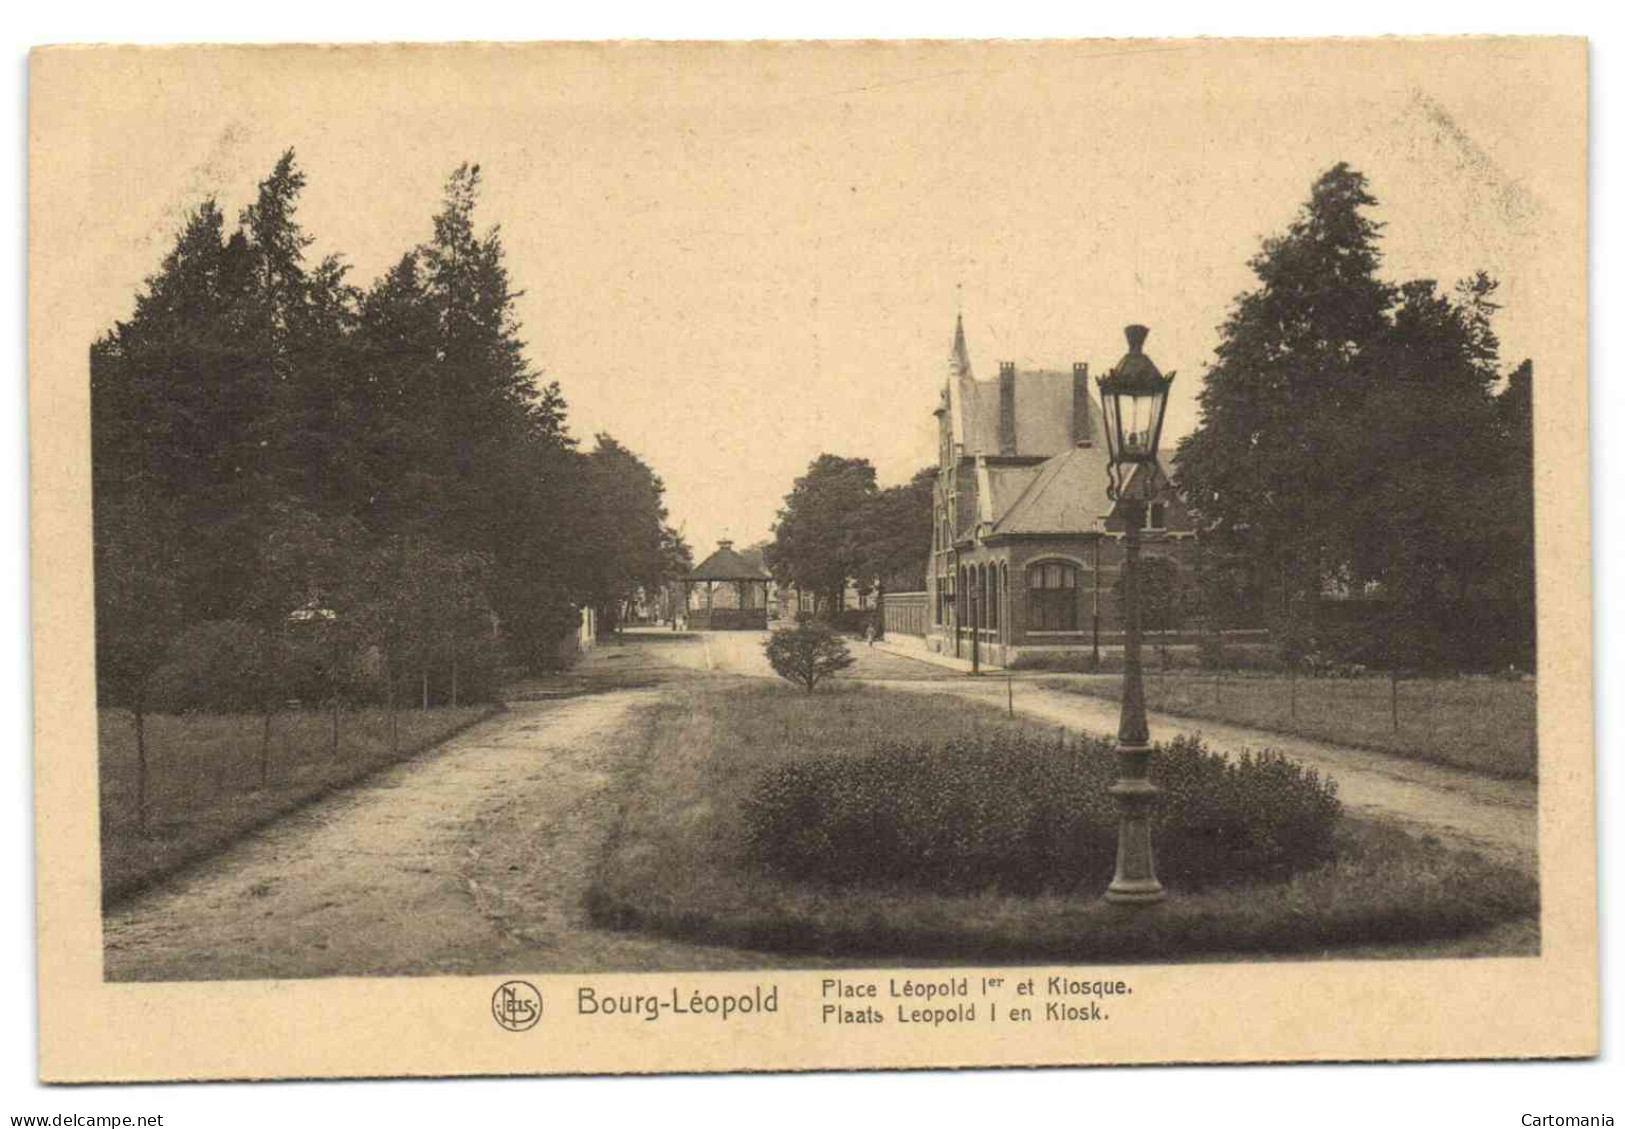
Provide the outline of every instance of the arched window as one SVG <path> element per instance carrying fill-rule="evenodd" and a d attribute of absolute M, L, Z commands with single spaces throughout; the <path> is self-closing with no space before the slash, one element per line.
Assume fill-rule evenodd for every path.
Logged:
<path fill-rule="evenodd" d="M 1041 561 L 1028 567 L 1028 629 L 1035 631 L 1077 630 L 1078 618 L 1077 582 L 1078 570 L 1073 564 L 1056 561 Z"/>
<path fill-rule="evenodd" d="M 997 630 L 999 626 L 1000 614 L 1000 602 L 998 588 L 998 574 L 997 565 L 992 565 L 987 571 L 985 584 L 986 626 L 991 629 Z"/>
<path fill-rule="evenodd" d="M 1003 614 L 1012 618 L 1012 623 L 1008 626 L 1013 626 L 1013 610 L 1010 606 L 1009 597 L 1009 571 L 1008 562 L 1001 562 L 999 569 L 999 597 L 1001 608 L 1005 609 Z"/>

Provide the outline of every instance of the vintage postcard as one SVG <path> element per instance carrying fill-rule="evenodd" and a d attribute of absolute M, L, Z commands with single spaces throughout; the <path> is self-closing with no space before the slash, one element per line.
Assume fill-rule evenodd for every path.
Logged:
<path fill-rule="evenodd" d="M 1119 1063 L 1578 1057 L 1598 1051 L 1587 431 L 1587 46 L 1573 38 L 40 48 L 30 66 L 30 344 L 41 1076 L 50 1081 L 788 1070 Z"/>

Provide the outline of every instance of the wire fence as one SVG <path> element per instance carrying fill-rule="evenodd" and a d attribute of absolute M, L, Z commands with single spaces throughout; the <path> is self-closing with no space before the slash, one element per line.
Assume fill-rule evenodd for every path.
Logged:
<path fill-rule="evenodd" d="M 140 748 L 133 714 L 116 708 L 99 713 L 99 782 L 104 898 L 112 897 L 201 854 L 313 796 L 349 782 L 433 744 L 491 711 L 488 705 L 390 711 L 384 708 L 287 710 L 272 715 L 268 729 L 263 715 L 190 713 L 148 715 Z"/>
<path fill-rule="evenodd" d="M 1148 708 L 1165 713 L 1216 720 L 1342 744 L 1373 748 L 1464 767 L 1502 777 L 1533 778 L 1538 767 L 1534 681 L 1481 678 L 1426 679 L 1401 677 L 1309 678 L 1287 674 L 1201 673 L 1152 669 L 1144 676 Z M 1096 679 L 1085 692 L 1116 696 L 1115 680 Z"/>

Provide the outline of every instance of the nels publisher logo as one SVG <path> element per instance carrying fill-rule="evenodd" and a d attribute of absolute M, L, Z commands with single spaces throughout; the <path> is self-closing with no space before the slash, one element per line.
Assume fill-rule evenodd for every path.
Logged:
<path fill-rule="evenodd" d="M 513 1032 L 523 1032 L 535 1026 L 542 1015 L 542 1001 L 539 991 L 527 981 L 513 980 L 504 983 L 498 987 L 492 998 L 492 1014 L 498 1024 L 506 1030 Z"/>

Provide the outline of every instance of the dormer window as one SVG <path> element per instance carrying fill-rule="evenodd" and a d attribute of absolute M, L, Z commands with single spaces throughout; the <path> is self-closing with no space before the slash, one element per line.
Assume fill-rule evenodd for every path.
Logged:
<path fill-rule="evenodd" d="M 1164 503 L 1157 502 L 1148 505 L 1146 513 L 1145 529 L 1149 531 L 1162 531 L 1166 529 L 1166 507 Z"/>

